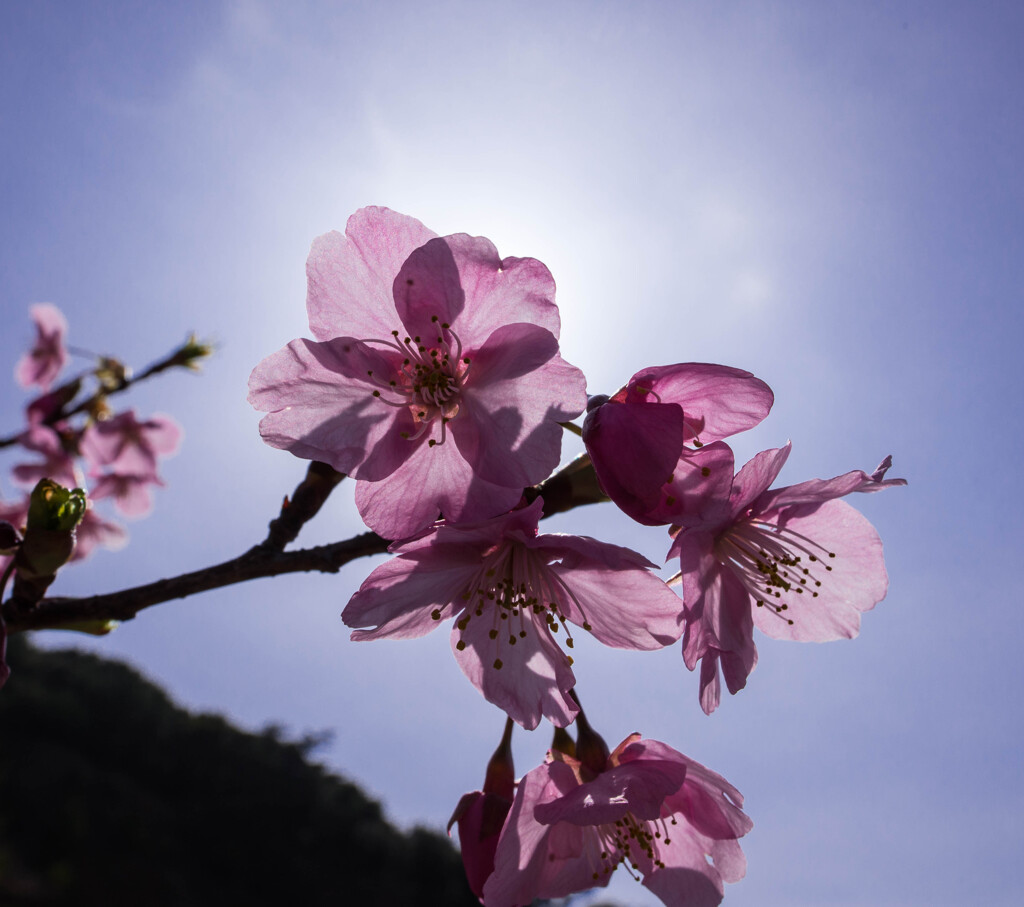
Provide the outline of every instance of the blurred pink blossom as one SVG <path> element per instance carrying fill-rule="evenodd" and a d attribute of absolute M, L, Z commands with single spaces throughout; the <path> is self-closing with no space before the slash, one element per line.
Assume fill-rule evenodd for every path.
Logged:
<path fill-rule="evenodd" d="M 164 482 L 158 475 L 135 475 L 128 473 L 123 474 L 112 472 L 93 477 L 88 492 L 90 499 L 97 501 L 112 497 L 115 509 L 123 515 L 130 518 L 139 518 L 145 516 L 151 511 L 153 504 L 151 486 L 165 486 Z"/>
<path fill-rule="evenodd" d="M 43 424 L 32 424 L 18 439 L 21 446 L 44 457 L 41 462 L 18 464 L 12 468 L 12 476 L 18 487 L 33 488 L 41 478 L 49 478 L 68 488 L 73 488 L 82 485 L 81 474 L 67 448 L 75 445 L 75 432 L 61 427 L 53 428 Z"/>
<path fill-rule="evenodd" d="M 156 414 L 140 423 L 133 410 L 128 410 L 101 421 L 94 421 L 86 429 L 81 438 L 80 449 L 89 464 L 93 474 L 97 474 L 102 467 L 116 473 L 140 476 L 152 476 L 156 474 L 158 456 L 170 456 L 176 452 L 182 438 L 182 430 L 175 420 L 166 415 Z"/>
<path fill-rule="evenodd" d="M 36 339 L 33 348 L 19 360 L 15 369 L 15 379 L 22 387 L 39 386 L 46 392 L 67 363 L 68 355 L 63 341 L 68 327 L 65 317 L 57 307 L 50 303 L 40 303 L 30 306 L 30 314 L 36 328 Z"/>
<path fill-rule="evenodd" d="M 74 562 L 88 559 L 98 546 L 111 550 L 118 550 L 126 545 L 128 538 L 127 533 L 123 527 L 117 523 L 107 520 L 100 516 L 91 503 L 76 529 L 76 544 L 69 562 Z"/>

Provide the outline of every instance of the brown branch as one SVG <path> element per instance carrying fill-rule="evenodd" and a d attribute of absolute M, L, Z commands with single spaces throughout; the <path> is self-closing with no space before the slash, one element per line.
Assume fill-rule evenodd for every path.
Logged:
<path fill-rule="evenodd" d="M 279 516 L 270 522 L 268 535 L 260 547 L 272 551 L 281 551 L 297 537 L 303 525 L 315 516 L 335 487 L 345 478 L 345 474 L 337 471 L 328 464 L 313 460 L 308 468 L 306 477 L 296 488 L 291 497 L 284 498 Z"/>
<path fill-rule="evenodd" d="M 292 552 L 274 552 L 257 546 L 239 557 L 204 569 L 117 592 L 82 598 L 60 597 L 43 599 L 31 612 L 20 614 L 4 605 L 4 618 L 10 633 L 33 629 L 56 628 L 69 623 L 98 620 L 130 620 L 140 611 L 157 604 L 254 579 L 296 572 L 320 571 L 334 573 L 351 560 L 386 551 L 388 542 L 373 533 L 366 533 L 345 541 Z"/>
<path fill-rule="evenodd" d="M 291 573 L 313 571 L 335 573 L 344 565 L 357 558 L 386 552 L 389 542 L 371 531 L 337 543 L 289 552 L 277 549 L 268 543 L 275 535 L 274 524 L 283 518 L 283 514 L 271 524 L 268 540 L 234 559 L 203 569 L 124 590 L 82 598 L 56 597 L 43 599 L 30 611 L 22 613 L 9 601 L 3 604 L 2 614 L 10 634 L 35 629 L 54 628 L 83 621 L 130 620 L 143 609 L 165 602 L 254 579 Z M 545 517 L 586 504 L 607 500 L 597 483 L 589 458 L 584 453 L 540 485 L 525 491 L 528 501 L 542 494 L 545 501 Z M 297 535 L 303 521 L 292 527 Z"/>

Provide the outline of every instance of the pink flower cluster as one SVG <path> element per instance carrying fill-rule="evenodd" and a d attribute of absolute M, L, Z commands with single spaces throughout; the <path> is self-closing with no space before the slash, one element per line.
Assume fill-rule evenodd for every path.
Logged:
<path fill-rule="evenodd" d="M 366 524 L 393 542 L 394 558 L 372 571 L 341 615 L 357 640 L 420 637 L 450 618 L 454 658 L 482 695 L 520 725 L 534 729 L 543 718 L 559 729 L 582 724 L 570 651 L 580 630 L 617 649 L 652 650 L 681 640 L 685 664 L 699 673 L 699 703 L 709 715 L 720 703 L 720 671 L 733 694 L 743 687 L 757 660 L 753 626 L 774 638 L 814 642 L 857 635 L 860 615 L 885 597 L 887 580 L 879 538 L 868 522 L 840 498 L 906 483 L 885 477 L 889 458 L 871 475 L 858 471 L 772 490 L 790 448 L 764 451 L 737 472 L 726 438 L 761 423 L 774 404 L 771 388 L 748 372 L 716 364 L 686 363 L 642 369 L 612 396 L 587 397 L 584 375 L 561 357 L 553 278 L 540 261 L 500 257 L 489 240 L 460 234 L 438 237 L 417 221 L 383 208 L 366 208 L 351 216 L 345 234 L 330 233 L 315 240 L 308 262 L 308 317 L 313 340 L 297 339 L 258 364 L 249 381 L 249 400 L 264 414 L 259 431 L 269 445 L 330 464 L 356 479 L 355 502 Z M 471 886 L 489 907 L 519 905 L 604 884 L 616 866 L 625 865 L 668 905 L 718 904 L 725 882 L 742 878 L 745 862 L 736 840 L 751 828 L 738 793 L 724 779 L 666 745 L 631 735 L 610 754 L 602 744 L 579 758 L 557 749 L 513 789 L 508 771 L 460 804 L 456 817 Z M 586 411 L 582 437 L 601 488 L 627 515 L 641 524 L 669 526 L 669 560 L 678 558 L 681 598 L 639 553 L 583 536 L 538 533 L 544 498 L 523 493 L 547 477 L 559 463 L 562 426 Z M 584 724 L 577 743 L 594 742 Z"/>
<path fill-rule="evenodd" d="M 85 559 L 99 546 L 115 549 L 124 545 L 128 535 L 121 525 L 102 516 L 92 503 L 109 498 L 114 510 L 124 517 L 139 518 L 152 509 L 152 487 L 164 485 L 158 471 L 158 460 L 175 453 L 181 441 L 182 430 L 171 417 L 157 414 L 141 421 L 132 409 L 111 415 L 104 404 L 79 408 L 74 403 L 88 373 L 52 387 L 69 360 L 64 341 L 68 322 L 57 307 L 49 303 L 31 306 L 30 312 L 36 328 L 35 346 L 16 364 L 15 379 L 24 387 L 38 387 L 43 393 L 26 405 L 26 427 L 17 437 L 17 446 L 35 458 L 17 463 L 11 469 L 12 484 L 25 491 L 21 497 L 0 501 L 0 519 L 17 528 L 24 528 L 30 491 L 41 478 L 48 478 L 68 488 L 86 487 L 90 505 L 76 531 L 76 544 L 70 561 Z M 93 373 L 102 387 L 100 375 L 110 367 L 111 360 L 102 359 Z M 61 413 L 74 411 L 74 417 L 64 418 Z M 94 399 L 101 404 L 102 393 Z M 0 561 L 6 568 L 6 557 Z"/>

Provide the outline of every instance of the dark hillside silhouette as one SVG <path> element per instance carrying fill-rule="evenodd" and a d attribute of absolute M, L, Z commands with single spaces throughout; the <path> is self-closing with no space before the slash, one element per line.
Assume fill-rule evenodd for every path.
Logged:
<path fill-rule="evenodd" d="M 442 833 L 421 829 L 402 834 L 384 819 L 380 806 L 351 784 L 308 760 L 316 738 L 289 742 L 275 728 L 256 734 L 239 731 L 218 715 L 195 715 L 174 705 L 165 693 L 126 665 L 76 651 L 43 651 L 18 635 L 10 640 L 9 660 L 14 673 L 0 696 L 0 905 L 196 907 L 234 905 L 376 905 L 401 907 L 478 904 L 466 885 L 459 855 Z"/>

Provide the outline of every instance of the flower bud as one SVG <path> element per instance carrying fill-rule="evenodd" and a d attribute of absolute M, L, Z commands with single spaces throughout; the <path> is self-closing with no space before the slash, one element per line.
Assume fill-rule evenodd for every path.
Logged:
<path fill-rule="evenodd" d="M 550 749 L 554 752 L 557 752 L 572 758 L 576 758 L 576 744 L 569 733 L 564 728 L 555 726 L 554 730 L 553 737 Z"/>
<path fill-rule="evenodd" d="M 77 488 L 70 490 L 49 479 L 39 480 L 30 497 L 25 536 L 14 557 L 15 577 L 12 598 L 20 608 L 31 608 L 43 595 L 56 576 L 57 570 L 69 560 L 74 549 L 76 527 L 86 512 L 87 503 L 84 490 Z"/>
<path fill-rule="evenodd" d="M 181 347 L 173 353 L 170 364 L 176 366 L 187 368 L 193 371 L 200 371 L 200 361 L 212 355 L 214 348 L 211 343 L 199 341 L 193 332 Z"/>
<path fill-rule="evenodd" d="M 581 705 L 574 723 L 577 729 L 576 756 L 585 770 L 591 772 L 594 778 L 605 771 L 608 766 L 609 748 L 604 740 L 588 723 Z M 579 704 L 578 697 L 573 693 L 574 700 Z"/>
<path fill-rule="evenodd" d="M 27 534 L 34 530 L 70 531 L 79 523 L 86 509 L 86 493 L 80 488 L 68 489 L 49 479 L 44 478 L 39 481 L 31 493 L 27 521 Z"/>

